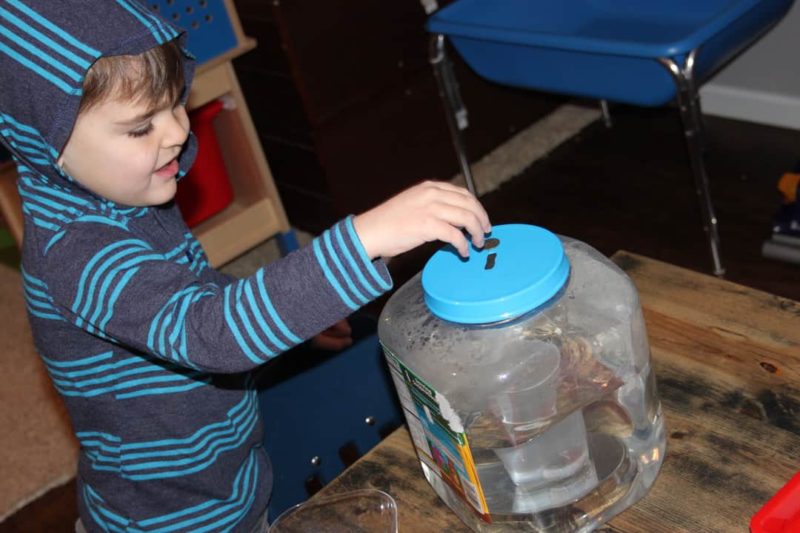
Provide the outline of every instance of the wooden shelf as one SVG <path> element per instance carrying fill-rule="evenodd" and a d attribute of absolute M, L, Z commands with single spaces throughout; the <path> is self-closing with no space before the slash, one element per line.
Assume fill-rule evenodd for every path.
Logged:
<path fill-rule="evenodd" d="M 210 263 L 215 266 L 227 262 L 277 234 L 286 230 L 275 209 L 275 204 L 271 198 L 264 198 L 249 205 L 244 204 L 236 199 L 226 209 L 192 229 L 208 255 Z"/>
<path fill-rule="evenodd" d="M 260 243 L 280 233 L 288 232 L 290 228 L 287 218 L 240 86 L 231 62 L 233 58 L 253 48 L 256 41 L 244 36 L 231 0 L 225 1 L 240 44 L 234 49 L 198 67 L 187 104 L 189 110 L 199 107 L 219 98 L 226 100 L 225 108 L 214 120 L 214 128 L 234 194 L 234 200 L 226 209 L 193 228 L 193 232 L 205 249 L 212 266 L 217 267 L 233 259 Z"/>

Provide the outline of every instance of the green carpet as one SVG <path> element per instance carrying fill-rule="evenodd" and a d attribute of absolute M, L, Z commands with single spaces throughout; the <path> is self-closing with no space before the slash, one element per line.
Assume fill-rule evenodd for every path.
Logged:
<path fill-rule="evenodd" d="M 0 229 L 0 263 L 14 268 L 19 270 L 20 259 L 20 255 L 15 242 L 8 231 L 5 229 Z"/>

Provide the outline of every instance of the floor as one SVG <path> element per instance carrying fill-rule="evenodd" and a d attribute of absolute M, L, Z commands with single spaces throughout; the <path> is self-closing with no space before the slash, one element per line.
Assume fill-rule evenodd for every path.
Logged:
<path fill-rule="evenodd" d="M 609 130 L 599 120 L 510 181 L 482 198 L 494 224 L 512 222 L 533 223 L 587 242 L 608 255 L 621 248 L 710 274 L 711 262 L 700 218 L 677 112 L 670 108 L 654 110 L 617 107 L 612 108 L 614 126 Z M 777 178 L 794 167 L 800 155 L 800 131 L 792 131 L 709 117 L 707 165 L 721 230 L 723 262 L 727 270 L 726 279 L 800 301 L 800 266 L 761 258 L 761 242 L 770 235 L 771 219 L 781 200 L 776 189 Z M 0 525 L 1 532 L 71 532 L 75 517 L 75 485 L 71 483 L 47 493 Z M 397 286 L 419 269 L 432 249 L 430 245 L 396 260 L 391 265 Z"/>
<path fill-rule="evenodd" d="M 485 197 L 484 204 L 495 222 L 526 222 L 538 224 L 589 243 L 608 255 L 619 249 L 624 249 L 706 273 L 711 273 L 711 259 L 701 220 L 677 112 L 671 109 L 649 110 L 618 108 L 613 112 L 614 128 L 608 129 L 599 121 L 544 160 L 540 161 L 506 186 Z M 708 135 L 707 168 L 720 227 L 722 256 L 728 280 L 800 301 L 800 265 L 764 259 L 760 252 L 762 243 L 770 234 L 772 219 L 781 202 L 776 186 L 778 178 L 795 167 L 800 156 L 800 132 L 708 117 Z"/>
<path fill-rule="evenodd" d="M 620 106 L 612 108 L 613 126 L 609 129 L 599 120 L 504 185 L 481 198 L 494 223 L 532 223 L 591 244 L 606 255 L 624 249 L 701 272 L 712 273 L 711 256 L 700 218 L 700 212 L 677 111 L 669 108 L 645 109 Z M 762 258 L 761 245 L 770 234 L 771 221 L 781 202 L 776 186 L 780 175 L 793 169 L 800 158 L 800 132 L 714 117 L 706 117 L 708 146 L 706 164 L 720 228 L 722 257 L 728 280 L 800 301 L 800 265 Z M 408 254 L 395 264 L 403 278 L 419 270 L 433 247 Z"/>

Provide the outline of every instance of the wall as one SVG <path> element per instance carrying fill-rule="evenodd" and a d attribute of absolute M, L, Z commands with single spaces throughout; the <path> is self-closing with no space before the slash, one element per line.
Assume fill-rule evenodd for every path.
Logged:
<path fill-rule="evenodd" d="M 705 113 L 714 115 L 800 130 L 800 67 L 797 58 L 800 53 L 800 2 L 796 2 L 786 16 L 772 30 L 753 46 L 727 66 L 701 89 L 702 104 Z"/>

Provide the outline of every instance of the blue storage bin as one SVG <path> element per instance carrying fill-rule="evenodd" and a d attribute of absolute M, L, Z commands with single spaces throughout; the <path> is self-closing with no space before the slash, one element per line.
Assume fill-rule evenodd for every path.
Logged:
<path fill-rule="evenodd" d="M 236 47 L 238 43 L 236 34 L 223 0 L 144 0 L 151 9 L 170 22 L 186 30 L 188 37 L 187 41 L 190 52 L 196 57 L 198 64 L 203 63 L 220 55 Z"/>
<path fill-rule="evenodd" d="M 530 89 L 597 98 L 646 106 L 661 106 L 675 97 L 675 84 L 666 69 L 657 60 L 661 58 L 673 58 L 681 65 L 689 52 L 699 47 L 694 73 L 700 82 L 781 18 L 792 4 L 791 0 L 652 0 L 507 0 L 459 0 L 432 15 L 427 26 L 430 32 L 446 35 L 466 62 L 481 76 L 501 84 Z"/>
<path fill-rule="evenodd" d="M 259 378 L 259 402 L 264 424 L 264 446 L 270 456 L 273 468 L 273 493 L 268 515 L 273 519 L 286 509 L 307 499 L 310 494 L 309 489 L 331 482 L 349 463 L 379 443 L 381 439 L 403 423 L 403 416 L 375 330 L 375 320 L 357 313 L 349 318 L 353 333 L 354 344 L 341 352 L 325 352 L 305 343 L 277 357 L 262 368 Z M 373 417 L 374 424 L 366 423 L 366 417 Z M 313 456 L 319 460 L 312 463 Z"/>

